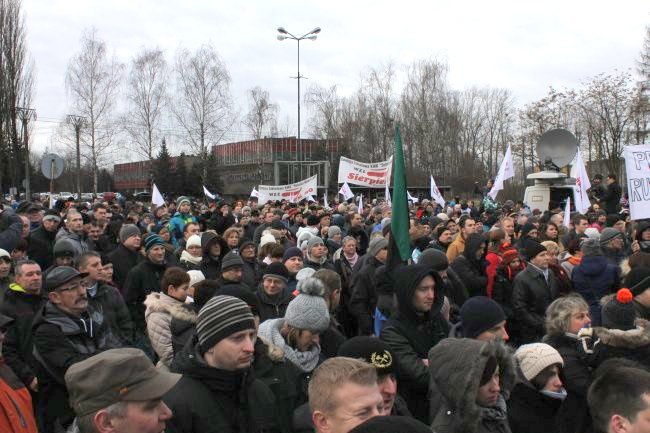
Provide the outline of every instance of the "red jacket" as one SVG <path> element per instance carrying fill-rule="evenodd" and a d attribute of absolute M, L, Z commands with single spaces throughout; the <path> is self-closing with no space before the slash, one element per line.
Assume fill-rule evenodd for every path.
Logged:
<path fill-rule="evenodd" d="M 497 272 L 498 265 L 501 263 L 502 259 L 497 253 L 491 251 L 487 253 L 485 258 L 488 263 L 486 270 L 486 274 L 488 279 L 486 291 L 489 298 L 492 298 L 494 284 Z"/>
<path fill-rule="evenodd" d="M 29 392 L 9 367 L 5 364 L 4 359 L 0 355 L 0 432 L 5 433 L 39 433 L 35 421 L 31 397 Z"/>

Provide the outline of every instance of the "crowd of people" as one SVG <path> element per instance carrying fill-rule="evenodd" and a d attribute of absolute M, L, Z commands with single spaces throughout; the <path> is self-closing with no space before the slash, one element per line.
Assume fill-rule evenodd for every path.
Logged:
<path fill-rule="evenodd" d="M 84 203 L 60 199 L 52 210 L 37 202 L 5 203 L 0 217 L 0 432 L 158 433 L 232 433 L 491 432 L 533 433 L 650 432 L 650 221 L 630 221 L 618 202 L 612 208 L 610 191 L 595 182 L 590 210 L 571 214 L 567 228 L 561 203 L 551 203 L 545 212 L 509 200 L 497 207 L 456 197 L 443 207 L 427 200 L 409 204 L 411 259 L 399 264 L 392 254 L 391 207 L 379 198 L 359 209 L 355 203 L 336 202 L 331 209 L 318 203 L 197 201 L 183 196 L 155 208 L 130 200 Z"/>

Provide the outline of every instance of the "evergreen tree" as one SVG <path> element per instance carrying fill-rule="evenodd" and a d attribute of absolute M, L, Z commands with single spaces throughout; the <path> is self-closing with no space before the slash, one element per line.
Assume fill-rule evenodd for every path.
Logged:
<path fill-rule="evenodd" d="M 176 167 L 174 175 L 169 177 L 173 180 L 173 184 L 171 188 L 174 192 L 176 196 L 185 195 L 189 194 L 189 183 L 187 167 L 187 162 L 185 153 L 181 152 L 176 161 Z"/>
<path fill-rule="evenodd" d="M 174 171 L 172 170 L 171 157 L 164 139 L 163 140 L 161 147 L 156 157 L 153 161 L 153 179 L 159 190 L 163 194 L 172 192 L 174 181 Z"/>
<path fill-rule="evenodd" d="M 204 162 L 207 166 L 206 169 L 206 179 L 203 180 L 204 185 L 213 193 L 217 192 L 221 194 L 223 187 L 223 183 L 219 174 L 216 157 L 211 151 Z"/>

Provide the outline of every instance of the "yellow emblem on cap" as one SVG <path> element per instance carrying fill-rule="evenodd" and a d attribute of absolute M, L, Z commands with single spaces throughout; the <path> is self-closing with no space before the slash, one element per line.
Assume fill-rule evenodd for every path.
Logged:
<path fill-rule="evenodd" d="M 126 386 L 123 387 L 118 390 L 119 395 L 123 395 L 129 392 L 129 388 Z"/>
<path fill-rule="evenodd" d="M 377 368 L 387 368 L 391 366 L 393 361 L 390 353 L 386 350 L 382 353 L 373 352 L 370 358 L 371 363 Z"/>

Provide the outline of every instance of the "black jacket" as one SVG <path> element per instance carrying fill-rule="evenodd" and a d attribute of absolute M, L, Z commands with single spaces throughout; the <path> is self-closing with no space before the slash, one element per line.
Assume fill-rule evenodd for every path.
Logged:
<path fill-rule="evenodd" d="M 291 291 L 287 288 L 283 289 L 283 291 L 272 297 L 265 292 L 261 284 L 260 284 L 255 294 L 259 301 L 260 310 L 259 311 L 260 323 L 265 321 L 265 320 L 284 317 L 287 308 L 289 303 L 294 297 Z"/>
<path fill-rule="evenodd" d="M 119 342 L 113 336 L 100 314 L 89 311 L 80 318 L 75 318 L 65 313 L 48 301 L 35 317 L 33 326 L 34 338 L 34 356 L 37 362 L 37 375 L 39 383 L 39 398 L 40 410 L 43 415 L 45 429 L 46 433 L 54 431 L 53 427 L 58 421 L 64 428 L 70 425 L 74 417 L 74 413 L 69 405 L 67 391 L 64 380 L 64 376 L 67 370 L 72 364 L 86 359 L 102 351 L 120 346 Z"/>
<path fill-rule="evenodd" d="M 221 275 L 221 261 L 223 257 L 227 252 L 227 245 L 222 237 L 211 232 L 206 232 L 201 235 L 201 244 L 203 252 L 203 257 L 200 270 L 202 271 L 206 279 L 210 279 L 217 280 Z M 210 256 L 209 251 L 211 246 L 217 242 L 220 246 L 220 255 L 217 257 Z"/>
<path fill-rule="evenodd" d="M 216 208 L 211 218 L 206 223 L 208 229 L 215 230 L 219 235 L 223 235 L 224 231 L 231 226 L 235 224 L 235 219 L 231 212 L 224 217 L 222 213 Z"/>
<path fill-rule="evenodd" d="M 375 271 L 384 264 L 374 257 L 368 257 L 364 264 L 354 276 L 352 284 L 352 295 L 349 305 L 349 310 L 357 320 L 359 328 L 359 335 L 369 335 L 373 334 L 373 318 L 377 301 L 377 293 L 375 287 Z"/>
<path fill-rule="evenodd" d="M 451 263 L 450 266 L 463 282 L 468 292 L 470 297 L 475 296 L 486 296 L 487 278 L 484 260 L 476 258 L 476 254 L 479 249 L 485 242 L 483 236 L 479 234 L 471 234 L 465 241 L 465 247 L 463 253 L 455 258 Z"/>
<path fill-rule="evenodd" d="M 29 258 L 35 261 L 40 265 L 41 269 L 47 269 L 54 263 L 53 251 L 55 240 L 56 232 L 47 231 L 41 224 L 38 228 L 31 232 L 28 238 L 28 248 L 27 253 Z"/>
<path fill-rule="evenodd" d="M 185 346 L 192 338 L 195 332 L 197 317 L 199 309 L 197 305 L 193 303 L 189 304 L 183 304 L 182 308 L 186 309 L 188 314 L 183 318 L 172 315 L 170 327 L 173 353 L 175 355 L 181 352 Z"/>
<path fill-rule="evenodd" d="M 99 284 L 95 296 L 91 296 L 88 292 L 88 301 L 93 310 L 98 311 L 103 315 L 106 322 L 115 336 L 125 345 L 129 345 L 133 339 L 134 326 L 128 309 L 121 295 L 117 289 L 107 284 Z"/>
<path fill-rule="evenodd" d="M 523 380 L 516 384 L 507 402 L 507 409 L 508 419 L 512 433 L 560 433 L 558 417 L 562 401 L 545 395 L 534 388 L 528 381 Z"/>
<path fill-rule="evenodd" d="M 605 195 L 602 197 L 601 202 L 605 210 L 609 214 L 614 214 L 618 212 L 622 191 L 621 186 L 617 182 L 613 182 L 606 187 Z"/>
<path fill-rule="evenodd" d="M 369 245 L 369 238 L 368 234 L 363 227 L 354 228 L 350 227 L 348 231 L 348 236 L 353 236 L 357 241 L 357 253 L 360 255 L 364 255 L 366 252 Z"/>
<path fill-rule="evenodd" d="M 9 289 L 5 292 L 5 299 L 0 311 L 1 313 L 14 319 L 5 336 L 5 340 L 2 347 L 2 351 L 6 362 L 24 384 L 28 387 L 36 375 L 33 354 L 33 339 L 32 326 L 35 315 L 41 310 L 47 299 L 41 295 L 33 295 Z"/>
<path fill-rule="evenodd" d="M 161 279 L 166 269 L 166 264 L 156 264 L 147 259 L 130 270 L 124 288 L 124 299 L 131 315 L 136 335 L 143 335 L 146 331 L 146 324 L 144 316 L 145 309 L 144 302 L 148 294 L 154 291 L 160 291 Z"/>
<path fill-rule="evenodd" d="M 513 341 L 519 344 L 524 344 L 539 341 L 545 332 L 544 326 L 546 309 L 558 295 L 558 288 L 556 278 L 552 271 L 548 270 L 548 283 L 542 273 L 530 264 L 515 277 L 513 288 L 513 306 L 515 319 L 511 326 Z"/>
<path fill-rule="evenodd" d="M 119 290 L 124 294 L 124 290 L 128 274 L 137 264 L 143 261 L 144 257 L 137 251 L 132 251 L 126 248 L 120 243 L 112 252 L 107 255 L 113 265 L 113 281 Z"/>
<path fill-rule="evenodd" d="M 174 359 L 171 369 L 183 375 L 177 384 L 164 396 L 163 400 L 173 412 L 173 416 L 167 423 L 166 432 L 173 433 L 261 433 L 280 432 L 276 402 L 272 391 L 262 382 L 254 378 L 252 369 L 238 372 L 229 372 L 210 367 L 206 363 L 198 347 L 198 340 L 195 336 L 192 341 Z"/>

